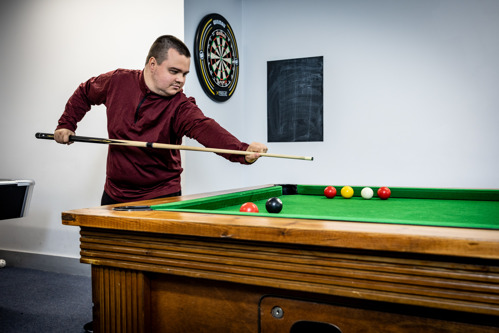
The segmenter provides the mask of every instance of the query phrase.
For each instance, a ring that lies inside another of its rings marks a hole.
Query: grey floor
[[[70,275],[8,266],[0,269],[0,333],[59,332],[84,332],[83,325],[92,320],[91,281],[89,276]]]

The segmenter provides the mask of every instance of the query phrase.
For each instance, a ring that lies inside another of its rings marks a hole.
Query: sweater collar
[[[143,69],[140,73],[139,80],[140,88],[144,93],[145,94],[149,94],[153,92],[147,87],[147,86],[145,82],[144,71]]]

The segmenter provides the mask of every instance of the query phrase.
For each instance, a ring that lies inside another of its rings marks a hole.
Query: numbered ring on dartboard
[[[232,29],[227,20],[222,16],[218,14],[209,14],[203,18],[199,24],[196,32],[194,50],[195,65],[199,81],[206,94],[214,101],[223,102],[229,99],[234,94],[239,78],[239,58],[236,40]]]

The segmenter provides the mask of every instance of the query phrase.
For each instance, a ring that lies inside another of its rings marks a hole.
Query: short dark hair
[[[146,66],[149,61],[151,57],[154,57],[160,65],[167,57],[168,51],[172,48],[176,50],[179,54],[190,58],[191,56],[190,52],[187,46],[179,39],[171,35],[165,35],[158,37],[151,47],[147,56],[146,61]]]

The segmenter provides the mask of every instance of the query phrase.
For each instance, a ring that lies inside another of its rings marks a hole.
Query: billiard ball
[[[389,198],[391,194],[391,190],[387,187],[380,187],[377,192],[378,197],[381,199],[385,200]]]
[[[283,205],[282,201],[278,198],[277,197],[273,197],[269,199],[268,199],[266,203],[266,210],[270,213],[278,213],[282,211]]]
[[[372,198],[374,193],[373,194],[373,190],[369,187],[366,187],[361,190],[361,195],[364,199],[368,200]]]
[[[324,190],[324,195],[328,198],[334,198],[336,196],[337,192],[337,190],[332,186],[327,186]]]
[[[352,187],[348,186],[344,186],[341,190],[341,194],[343,197],[344,198],[348,199],[352,197],[354,195],[354,191]]]
[[[240,212],[248,212],[257,213],[259,212],[258,208],[254,203],[250,202],[247,202],[240,206]]]

